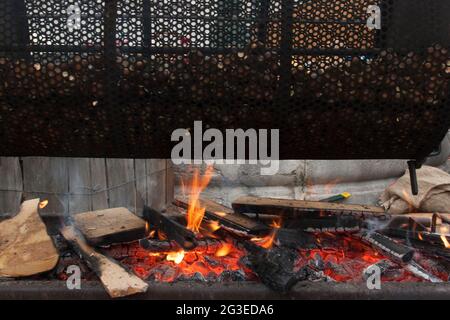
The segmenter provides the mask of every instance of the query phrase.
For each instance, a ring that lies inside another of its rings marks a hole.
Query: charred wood
[[[416,276],[423,279],[433,283],[440,283],[444,281],[431,274],[427,271],[424,268],[414,261],[410,261],[405,267],[407,270]]]
[[[399,265],[391,261],[386,259],[383,259],[367,267],[363,272],[363,276],[364,280],[367,280],[373,273],[374,267],[378,268],[380,271],[380,276],[389,276],[390,273],[393,273],[401,268]]]
[[[241,213],[253,213],[273,215],[280,215],[286,217],[292,217],[303,216],[308,213],[317,216],[322,216],[327,214],[332,215],[351,215],[363,217],[376,217],[382,219],[387,219],[388,215],[383,208],[372,206],[348,204],[321,202],[314,201],[292,200],[285,199],[263,198],[249,196],[245,196],[235,200],[232,205],[234,210]]]
[[[332,232],[330,233],[356,232],[360,230],[360,220],[352,216],[325,216],[323,217],[304,217],[297,219],[293,219],[286,221],[285,226],[287,228],[300,229],[309,232]]]
[[[195,234],[182,225],[175,221],[165,216],[165,215],[158,211],[144,205],[143,218],[154,228],[162,232],[166,235],[169,240],[173,240],[182,248],[187,250],[191,250],[197,246]]]
[[[277,243],[281,246],[288,247],[294,249],[300,249],[298,248],[307,249],[312,249],[317,248],[316,241],[315,237],[309,233],[300,230],[281,228],[276,231],[276,239]]]
[[[62,235],[79,255],[83,258],[91,269],[96,273],[109,295],[114,298],[127,296],[147,291],[148,285],[147,283],[135,275],[128,271],[116,262],[110,258],[101,254],[88,245],[82,234],[72,226],[66,226],[61,229]]]
[[[249,253],[249,257],[250,267],[264,284],[271,289],[278,292],[286,293],[299,281],[306,280],[308,276],[307,268],[303,268],[298,271],[294,271],[294,265],[298,258],[298,251],[288,248],[275,247],[271,249],[266,249],[259,247],[252,243],[246,242],[245,246]]]
[[[183,249],[175,242],[166,241],[162,240],[146,239],[142,239],[138,242],[141,248],[151,252],[162,252],[160,253],[176,251]],[[197,246],[191,250],[201,252],[205,254],[213,254],[217,252],[217,250],[224,246],[226,242],[222,240],[214,239],[201,239],[197,241]]]
[[[397,242],[390,238],[380,233],[376,232],[372,232],[368,233],[362,233],[362,240],[369,244],[376,250],[392,259],[394,261],[400,263],[407,263],[412,260],[414,254],[414,250],[407,246]]]
[[[202,198],[204,199],[199,199],[200,204],[199,205],[205,209],[205,217],[210,220],[218,221],[226,227],[250,234],[257,235],[267,232],[269,229],[267,226],[256,220],[252,219],[245,215],[241,213],[237,213],[233,211],[233,209],[224,206],[212,200]],[[183,199],[175,199],[173,203],[178,206],[184,208],[188,208],[188,202]]]

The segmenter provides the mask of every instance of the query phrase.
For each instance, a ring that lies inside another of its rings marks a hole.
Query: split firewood
[[[144,206],[143,214],[144,218],[149,224],[150,228],[154,228],[158,230],[163,232],[168,239],[177,242],[179,246],[186,250],[191,250],[197,246],[197,242],[195,234],[184,226],[173,220],[161,212],[150,207]]]
[[[450,256],[450,253],[448,249],[448,242],[450,242],[450,223],[450,214],[424,213],[419,213],[415,214],[410,214],[393,216],[391,220],[381,231],[385,234],[403,239],[406,238],[413,241],[415,246],[426,243],[426,245],[434,247],[440,256]],[[441,247],[444,250],[440,250]]]
[[[57,264],[59,257],[58,253],[50,237],[47,232],[46,227],[39,215],[38,211],[40,199],[32,199],[24,202],[21,207],[20,212],[14,217],[0,223],[0,277],[22,277],[29,276],[45,272],[53,269]]]
[[[121,266],[116,262],[109,258],[99,253],[89,246],[81,233],[71,226],[66,226],[61,229],[61,233],[74,249],[86,262],[89,266],[97,275],[108,293],[112,298],[116,298],[146,292],[148,288],[148,284],[144,281]]]
[[[145,221],[132,213],[127,208],[113,208],[109,209],[87,212],[74,215],[75,226],[85,237],[89,244],[96,246],[110,245],[111,244],[135,241],[145,237]]]
[[[313,201],[295,200],[268,198],[262,198],[250,196],[246,196],[236,199],[232,204],[233,208],[236,212],[245,213],[253,213],[275,215],[280,215],[288,217],[294,217],[298,214],[310,213],[313,214],[337,214],[363,216],[371,216],[385,218],[388,216],[385,212],[383,208],[374,206],[334,203],[321,202]]]
[[[269,229],[267,226],[256,220],[250,218],[243,214],[234,212],[233,209],[224,206],[216,202],[209,199],[200,198],[199,201],[199,206],[205,209],[205,217],[210,220],[218,221],[225,226],[236,230],[255,235],[267,232]],[[180,207],[188,208],[188,200],[178,198],[174,200],[174,204]]]

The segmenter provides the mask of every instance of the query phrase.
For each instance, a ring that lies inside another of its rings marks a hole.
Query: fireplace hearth
[[[172,205],[157,209],[144,206],[141,219],[125,208],[116,208],[76,214],[62,219],[43,218],[59,256],[58,262],[47,271],[29,275],[21,280],[18,276],[0,281],[0,298],[84,298],[133,297],[145,299],[162,298],[185,299],[237,299],[251,293],[253,299],[268,298],[275,299],[294,298],[325,299],[354,297],[372,299],[436,297],[449,298],[450,263],[449,228],[450,215],[446,214],[391,215],[380,207],[330,202],[278,199],[246,196],[235,199],[231,208],[201,196],[211,179],[212,170],[208,168],[202,174],[197,170],[185,184],[186,193],[177,195]],[[72,275],[68,270],[70,266],[80,267],[81,290],[67,289]],[[36,213],[49,205],[48,201],[31,200],[24,203],[18,217],[34,203]],[[118,287],[116,279],[124,280]],[[48,288],[43,292],[39,289],[44,285]]]
[[[209,299],[450,298],[450,176],[440,169],[449,169],[450,0],[345,0],[323,1],[269,0],[60,0],[1,0],[0,13],[0,298],[68,298]]]

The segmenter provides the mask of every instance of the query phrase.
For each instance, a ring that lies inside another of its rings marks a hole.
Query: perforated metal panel
[[[280,128],[280,158],[340,159],[357,158],[389,158],[422,159],[439,144],[450,124],[449,91],[450,58],[449,54],[450,0],[109,0],[1,0],[0,6],[0,154],[5,155],[144,157],[169,157],[172,146],[170,139],[173,129],[192,128],[194,120],[202,120],[205,128]],[[378,5],[381,10],[381,31],[366,26],[368,5]],[[76,8],[80,8],[80,25],[75,21]]]

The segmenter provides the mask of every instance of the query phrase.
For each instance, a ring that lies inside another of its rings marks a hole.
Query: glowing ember
[[[198,169],[195,170],[193,176],[191,183],[190,188],[189,204],[187,212],[187,228],[193,232],[198,233],[205,213],[205,208],[201,207],[199,200],[201,192],[205,189],[209,182],[212,176],[212,166],[208,166],[204,175],[200,177]]]
[[[181,250],[177,252],[172,252],[167,254],[166,260],[174,262],[176,264],[180,264],[183,260],[185,256],[185,254],[184,250]]]
[[[40,202],[39,205],[39,209],[43,209],[48,205],[49,201],[48,200],[44,200]]]
[[[211,232],[214,232],[220,229],[221,228],[219,222],[217,221],[210,221],[208,225],[209,228]]]
[[[222,257],[226,256],[230,253],[232,249],[232,245],[228,243],[226,243],[220,248],[216,251],[215,256],[218,257]]]

